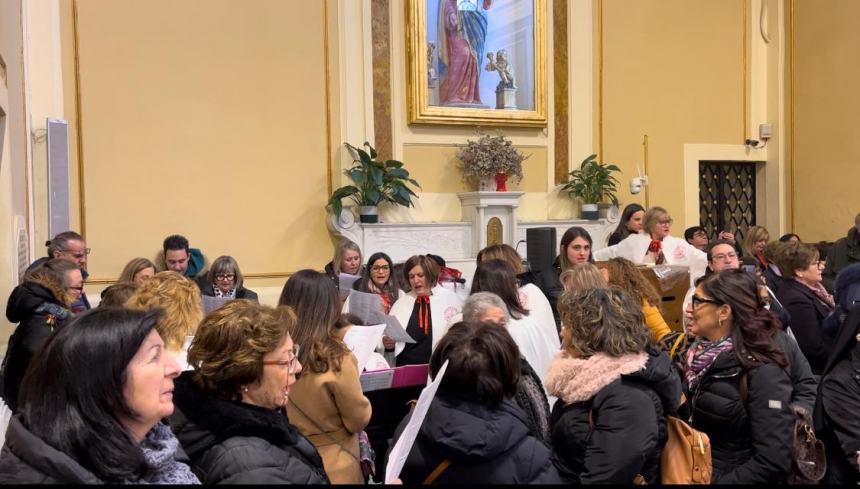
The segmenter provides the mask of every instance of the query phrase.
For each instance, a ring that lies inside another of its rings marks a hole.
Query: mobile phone
[[[756,275],[756,266],[751,264],[744,264],[746,265],[742,265],[742,269],[748,273],[754,275]]]

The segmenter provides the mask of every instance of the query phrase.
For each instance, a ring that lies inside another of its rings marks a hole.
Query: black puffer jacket
[[[32,358],[54,331],[72,316],[71,312],[62,304],[46,286],[35,282],[24,282],[13,290],[7,303],[6,316],[11,323],[19,323],[10,339],[3,370],[3,398],[13,412],[17,410],[17,399],[21,381]]]
[[[322,461],[313,445],[290,424],[286,415],[278,411],[258,407],[243,403],[217,400],[199,391],[191,381],[192,372],[188,371],[176,379],[174,394],[175,412],[170,418],[170,425],[191,461],[191,468],[203,484],[329,484]]]
[[[547,380],[550,393],[559,397],[553,409],[551,420],[552,441],[561,475],[571,483],[594,484],[600,483],[631,484],[638,473],[650,484],[659,483],[659,456],[666,439],[665,414],[673,414],[680,400],[681,384],[666,353],[651,351],[646,353],[615,358],[600,354],[584,360],[561,356],[551,363]]]
[[[479,403],[477,399],[467,399],[439,394],[432,402],[402,471],[400,477],[404,484],[421,484],[430,473],[444,460],[450,460],[451,464],[435,481],[441,484],[555,484],[562,482],[552,462],[550,450],[540,441],[530,434],[525,415],[512,400],[505,400],[495,406],[487,406]],[[393,440],[398,439],[409,419],[408,415],[398,427]]]
[[[860,403],[860,343],[855,339],[860,329],[860,307],[854,307],[845,320],[835,341],[834,350],[828,361],[821,380],[818,401],[815,408],[815,424],[817,434],[825,443],[828,462],[826,477],[822,482],[829,484],[855,484],[860,482],[860,468],[857,463],[857,451],[860,447],[860,418],[857,414],[857,407]]]
[[[774,341],[784,352],[789,362],[788,372],[791,379],[793,388],[792,399],[792,404],[800,404],[804,407],[811,413],[816,403],[818,384],[813,374],[809,364],[796,341],[789,336],[786,332],[779,330],[774,337]]]
[[[695,429],[705,432],[709,436],[712,449],[713,472],[712,484],[737,484],[778,483],[786,480],[791,464],[792,437],[795,418],[789,407],[792,396],[792,383],[786,370],[772,363],[744,370],[733,350],[718,355],[695,389],[687,395],[690,416],[688,420]],[[746,402],[741,397],[741,380],[745,375],[747,384]]]
[[[0,484],[103,484],[101,480],[66,454],[55,449],[30,432],[15,415],[10,421],[6,435],[6,441],[0,453]]]

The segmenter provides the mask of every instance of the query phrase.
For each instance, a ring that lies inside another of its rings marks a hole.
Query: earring
[[[242,390],[244,393],[248,393],[249,390],[248,390],[247,386],[246,386],[242,388]]]

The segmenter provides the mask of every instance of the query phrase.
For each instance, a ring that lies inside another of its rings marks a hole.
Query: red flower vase
[[[496,190],[499,191],[507,191],[506,184],[507,179],[507,175],[503,173],[500,173],[495,176],[495,178],[497,186]]]

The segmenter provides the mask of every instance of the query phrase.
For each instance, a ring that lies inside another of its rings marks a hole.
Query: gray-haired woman
[[[200,286],[203,295],[215,297],[221,297],[237,299],[247,299],[259,302],[257,293],[243,286],[243,276],[239,268],[237,261],[231,256],[220,256],[213,263],[204,281]]]

